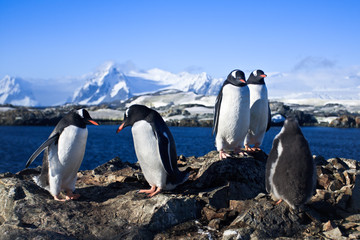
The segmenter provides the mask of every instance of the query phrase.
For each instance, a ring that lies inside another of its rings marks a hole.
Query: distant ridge
[[[118,69],[115,64],[111,63],[105,65],[98,71],[88,78],[85,84],[75,92],[72,101],[73,103],[91,105],[96,105],[109,102],[126,100],[131,97],[156,92],[161,90],[172,89],[179,90],[185,92],[192,92],[201,95],[216,95],[218,92],[222,84],[223,79],[214,79],[205,73],[195,74],[184,72],[178,74],[174,74],[157,68],[142,72],[131,71],[125,75],[125,74]]]
[[[38,102],[36,100],[31,89],[32,88],[31,83],[28,82],[20,78],[11,77],[7,75],[2,79],[0,79],[0,104],[9,104],[23,106],[36,106]]]

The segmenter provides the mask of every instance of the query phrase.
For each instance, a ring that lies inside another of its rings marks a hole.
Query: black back
[[[232,84],[232,85],[240,87],[245,86],[247,85],[245,81],[246,77],[245,79],[245,75],[243,71],[236,69],[232,71],[231,71],[224,82],[222,86],[216,99],[215,106],[214,118],[213,123],[213,129],[212,133],[216,136],[217,132],[219,116],[221,105],[223,90],[224,86],[228,84]],[[244,81],[240,81],[243,80],[245,80]]]
[[[57,144],[59,138],[61,134],[65,128],[71,125],[81,128],[86,128],[86,124],[88,120],[92,120],[87,110],[83,109],[80,109],[82,116],[80,116],[76,109],[74,109],[64,116],[58,123],[55,128],[52,132],[49,137],[32,155],[26,163],[27,168],[36,158],[41,152],[45,150],[43,158],[41,173],[39,177],[40,183],[44,186],[49,185],[48,174],[48,169],[49,165],[48,160],[48,147],[52,144]]]
[[[162,161],[164,168],[167,173],[167,182],[174,184],[176,184],[183,181],[184,178],[187,177],[187,173],[183,172],[180,172],[177,166],[177,155],[175,141],[168,127],[161,116],[158,112],[143,105],[132,105],[126,112],[124,118],[124,127],[131,126],[138,121],[144,120],[148,122],[151,126],[154,134],[158,141],[158,145]],[[169,143],[170,145],[170,160],[169,157]]]
[[[269,184],[270,171],[272,164],[279,158],[273,177],[273,183],[276,187],[279,194],[283,196],[288,201],[295,206],[303,205],[313,193],[316,175],[315,166],[308,142],[303,135],[301,130],[296,120],[292,118],[288,118],[285,123],[279,135],[274,139],[272,148],[269,154],[266,166],[266,189],[269,193],[271,191],[270,182]],[[278,148],[281,141],[283,151],[279,157]]]

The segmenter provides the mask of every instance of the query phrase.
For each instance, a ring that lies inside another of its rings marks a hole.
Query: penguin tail
[[[184,171],[179,173],[177,180],[177,183],[175,184],[179,185],[184,183],[189,178],[190,172],[186,170]]]
[[[34,176],[33,179],[36,184],[40,187],[48,191],[50,190],[49,185],[45,183],[40,179],[43,179],[39,176]]]
[[[177,186],[182,184],[189,178],[190,172],[185,170],[186,171],[180,172],[180,171],[176,174],[176,178],[168,178],[167,181],[167,190],[171,190],[175,188]]]

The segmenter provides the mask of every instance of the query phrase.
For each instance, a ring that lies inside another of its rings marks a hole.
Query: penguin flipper
[[[167,132],[161,133],[157,132],[156,134],[158,139],[158,145],[162,163],[163,166],[168,175],[173,176],[175,171],[174,170],[173,161],[171,151],[171,143],[169,137],[166,133]]]
[[[186,171],[182,172],[178,169],[177,162],[177,158],[176,149],[173,138],[170,132],[168,131],[163,131],[161,132],[159,131],[155,133],[158,140],[158,145],[162,164],[167,174],[167,182],[169,182],[175,185],[181,184],[182,183],[187,180],[187,179],[189,175]]]
[[[212,133],[213,135],[215,134],[216,136],[217,132],[217,131],[219,119],[220,110],[222,98],[222,89],[221,89],[216,99],[215,106],[214,119],[213,124],[213,126],[214,124]]]
[[[266,132],[270,129],[271,125],[271,113],[270,106],[268,103],[268,121],[267,125]]]
[[[276,138],[273,140],[273,144],[272,148],[269,153],[266,164],[265,179],[265,183],[266,191],[270,194],[272,189],[270,181],[273,179],[270,180],[271,174],[272,169],[273,165],[279,157],[278,154],[278,150],[279,140],[280,139]]]
[[[45,148],[49,146],[56,141],[57,141],[60,135],[59,133],[58,133],[53,136],[49,138],[34,152],[31,156],[26,163],[25,169],[26,168],[36,159],[36,158]]]

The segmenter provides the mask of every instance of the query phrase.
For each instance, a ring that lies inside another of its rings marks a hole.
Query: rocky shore
[[[178,162],[180,169],[190,171],[190,179],[173,191],[161,193],[150,199],[137,193],[138,189],[148,187],[137,164],[131,164],[116,158],[92,170],[78,172],[77,191],[82,195],[77,201],[60,202],[54,201],[51,195],[37,186],[30,178],[40,172],[40,167],[33,169],[27,169],[15,174],[7,173],[0,174],[0,239],[122,239],[274,239],[278,238],[297,239],[360,239],[360,163],[354,160],[335,158],[326,160],[320,156],[315,157],[318,179],[316,192],[310,202],[302,209],[292,210],[283,202],[276,205],[265,192],[264,180],[267,155],[262,152],[243,158],[236,156],[220,161],[214,150],[203,157],[179,157]]]
[[[66,113],[75,108],[86,107],[89,111],[91,116],[101,124],[119,124],[123,117],[125,110],[125,106],[121,105],[122,107],[103,104],[99,106],[80,106],[68,105],[46,108],[37,108],[17,107],[9,105],[0,106],[0,125],[55,125]],[[283,103],[274,101],[270,103],[270,107],[273,118],[272,126],[281,126],[284,120],[283,116],[293,115],[297,118],[301,126],[320,126],[346,128],[360,128],[360,116],[359,112],[348,112],[345,107],[339,104],[329,104],[319,107],[293,104],[290,106]],[[213,107],[196,104],[182,104],[156,108],[169,126],[179,126],[212,127],[213,123]]]

